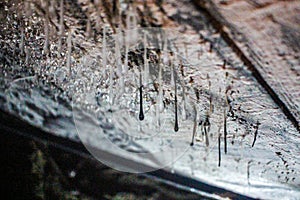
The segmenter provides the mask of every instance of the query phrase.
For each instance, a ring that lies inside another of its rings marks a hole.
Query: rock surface
[[[171,159],[175,162],[168,166],[166,170],[200,180],[207,183],[256,198],[282,198],[295,199],[299,196],[300,166],[299,132],[253,75],[251,71],[218,31],[204,12],[193,6],[190,1],[166,1],[161,4],[150,1],[145,5],[141,2],[135,2],[138,26],[153,26],[165,28],[171,42],[170,49],[177,54],[175,71],[178,87],[178,107],[179,131],[174,133],[174,119],[175,113],[174,86],[170,77],[173,68],[163,59],[164,69],[160,79],[158,51],[149,47],[150,82],[143,87],[145,94],[142,98],[145,104],[145,119],[142,123],[138,118],[140,105],[138,95],[140,68],[143,58],[143,48],[132,49],[129,57],[128,72],[122,77],[118,57],[111,56],[118,48],[114,46],[103,47],[103,28],[108,27],[107,34],[113,37],[117,32],[116,24],[121,21],[116,12],[117,8],[107,1],[102,2],[82,0],[79,1],[65,1],[64,18],[65,32],[62,36],[62,51],[58,53],[59,36],[58,32],[60,25],[58,4],[53,3],[50,7],[37,1],[32,1],[30,5],[33,14],[23,18],[18,16],[20,9],[12,2],[4,2],[5,9],[1,15],[6,21],[1,22],[1,63],[1,109],[11,113],[34,125],[51,133],[77,141],[82,140],[86,145],[127,159],[154,167],[160,166]],[[126,4],[121,2],[122,15],[128,15]],[[156,127],[158,111],[164,124]],[[108,53],[107,62],[111,65],[103,65],[104,53]],[[169,155],[160,153],[166,147],[170,149]],[[117,161],[112,158],[109,162],[118,168]],[[126,22],[122,20],[118,27],[125,28]],[[112,95],[116,104],[110,109]],[[110,96],[110,88],[117,92]],[[189,146],[194,132],[193,146]],[[150,157],[143,156],[145,152],[150,152]],[[125,50],[119,53],[125,58]],[[72,40],[66,41],[70,33]],[[126,93],[121,92],[124,85]],[[24,5],[17,2],[19,8]],[[159,102],[161,94],[163,103]]]

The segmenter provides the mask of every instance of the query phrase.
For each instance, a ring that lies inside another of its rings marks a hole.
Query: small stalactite
[[[255,127],[254,137],[252,145],[252,147],[254,147],[257,137],[258,133],[258,129],[260,124],[258,120]]]
[[[219,129],[218,140],[218,165],[220,168],[221,164],[221,134]]]
[[[164,108],[163,101],[163,83],[162,72],[163,68],[162,70],[163,67],[161,62],[159,62],[159,79],[158,77],[159,83],[159,93],[158,98],[159,108],[159,112],[162,112]]]
[[[176,56],[173,56],[173,52],[171,52],[171,64],[170,62],[171,66],[171,78],[170,83],[173,87],[175,85],[174,74],[175,74],[174,71],[174,64],[175,58],[174,57]]]
[[[101,29],[101,17],[100,10],[99,8],[101,7],[100,0],[94,0],[94,4],[96,9],[97,16],[96,17],[96,24],[95,26],[97,31],[100,31]]]
[[[113,102],[113,83],[114,85],[113,74],[114,73],[113,66],[111,65],[109,65],[110,72],[109,75],[109,101],[112,106]]]
[[[44,33],[45,37],[44,48],[43,47],[44,53],[45,55],[49,55],[49,48],[50,42],[49,40],[51,39],[49,38],[50,36],[49,18],[49,5],[48,1],[45,1],[45,5],[44,6],[46,11],[45,15],[44,24]]]
[[[129,9],[127,13],[126,20],[127,30],[129,34],[128,33],[129,38],[134,40],[138,38],[138,32],[137,28],[138,26],[137,19],[136,15],[135,10],[133,7],[133,5],[131,5],[130,4]]]
[[[24,29],[22,26],[21,31],[21,35],[20,48],[19,46],[21,53],[21,55],[24,55]]]
[[[205,141],[207,148],[209,145],[209,139],[208,134],[210,127],[209,115],[207,113],[206,118],[203,125],[204,133],[205,137]]]
[[[198,124],[197,121],[197,110],[195,105],[193,106],[194,112],[194,120],[193,129],[192,140],[190,146],[193,146],[194,144],[194,139],[196,135],[197,125]]]
[[[173,68],[172,72],[173,71],[174,86],[175,100],[175,121],[174,130],[176,133],[179,129],[178,120],[178,107],[177,92],[177,84],[176,75],[174,67]]]
[[[158,64],[159,70],[158,85],[159,89],[158,87],[157,105],[156,110],[157,121],[157,125],[160,127],[160,112],[163,111],[163,104],[162,100],[163,96],[162,85],[162,67],[160,54],[159,53]]]
[[[143,42],[144,48],[144,53],[143,57],[144,61],[144,82],[147,83],[148,83],[149,77],[149,65],[147,57],[147,37],[145,32],[144,34]]]
[[[250,160],[249,162],[248,160],[247,167],[247,181],[248,185],[252,185],[250,183],[250,168],[251,164],[253,161],[254,160]]]
[[[113,23],[115,26],[120,25],[121,20],[120,17],[120,7],[119,9],[120,4],[119,0],[113,0],[112,3],[112,10],[111,10],[113,17]]]
[[[106,27],[103,28],[103,32],[102,47],[102,63],[104,68],[106,68],[107,64],[107,51],[106,36]]]
[[[201,132],[201,141],[203,141],[204,132],[203,127],[203,122],[201,118],[198,124],[198,126],[201,128],[199,128]]]
[[[189,43],[185,42],[184,41],[185,54],[186,59],[188,59],[188,49],[187,44]]]
[[[28,18],[32,15],[32,11],[30,2],[26,1],[24,3],[24,10],[26,18]],[[29,21],[30,23],[32,22],[30,21]]]
[[[211,84],[210,77],[207,73],[208,87],[208,89],[210,93],[209,100],[209,114],[210,116],[213,112],[213,93],[211,91]]]
[[[64,34],[64,0],[60,0],[60,16],[59,31],[59,41],[58,45],[59,55],[61,55],[62,49],[62,41]]]
[[[202,45],[197,52],[198,52],[198,59],[199,61],[203,53]]]
[[[120,29],[118,28],[116,28],[116,32],[115,45],[115,58],[117,66],[117,75],[120,76],[121,76],[122,72],[121,63],[122,65],[121,60],[120,44],[119,36],[120,38]]]
[[[48,8],[49,12],[49,18],[51,19],[55,17],[56,17],[55,8],[56,1],[50,1],[49,4],[49,10]]]
[[[106,34],[106,26],[104,26],[103,29],[102,47],[102,64],[104,69],[108,68],[107,67],[107,49]],[[109,68],[109,102],[112,106],[113,102],[113,75],[114,71],[113,70],[113,66],[111,65],[108,66]]]
[[[129,45],[129,32],[127,31],[125,31],[125,57],[124,66],[124,70],[123,70],[126,75],[128,71],[128,61]]]
[[[213,95],[214,94],[210,93],[209,100],[209,114],[211,115],[213,111]]]
[[[85,36],[86,34],[87,39],[91,38],[92,34],[92,27],[90,19],[88,17],[87,21],[86,30]]]
[[[222,69],[226,69],[226,67],[227,61],[225,59],[223,62]]]
[[[169,65],[169,57],[167,45],[168,44],[167,41],[167,37],[165,36],[164,40],[163,55],[163,64],[165,65]]]
[[[184,80],[182,80],[182,99],[183,103],[181,104],[183,104],[182,111],[182,116],[183,120],[186,120],[187,118],[187,101],[185,87]]]
[[[179,63],[180,71],[183,78],[185,76],[184,71],[184,65],[182,64],[182,60],[180,60],[180,65]]]
[[[198,88],[194,88],[194,92],[196,97],[197,102],[199,103],[200,99],[200,90]]]
[[[122,67],[121,55],[120,44],[120,38],[121,34],[120,33],[120,29],[118,28],[117,27],[116,32],[117,32],[115,40],[115,56],[117,68],[117,75],[119,78],[120,93],[121,95],[124,92],[125,88],[124,77]]]
[[[142,71],[140,68],[139,72],[140,76],[140,81],[139,79],[140,83],[139,89],[140,97],[140,106],[139,115],[139,119],[140,121],[144,120],[143,104],[143,90],[142,75]]]
[[[227,83],[228,79],[228,72],[225,72],[225,99],[226,106],[224,110],[224,151],[226,155],[227,153],[227,107],[230,107],[228,99],[228,95],[227,94],[228,90],[227,88],[229,87]],[[224,64],[225,65],[226,65],[225,61]]]
[[[44,54],[47,55],[49,54],[49,43],[50,45],[49,38],[49,21],[48,17],[46,17],[44,27],[45,39],[44,46],[43,51],[44,49]]]
[[[135,22],[135,16],[133,12],[132,13],[132,8],[130,5],[128,12],[127,11],[126,21],[126,25],[127,27],[125,33],[125,59],[124,68],[124,72],[127,73],[128,69],[128,56],[130,43],[130,39],[133,35],[132,34],[133,30],[131,30],[135,28],[134,20]]]
[[[212,53],[213,48],[213,44],[214,43],[210,42],[209,51],[209,53]]]
[[[224,109],[224,151],[226,155],[227,153],[227,120],[226,109]]]
[[[28,66],[30,62],[30,52],[29,47],[25,47],[25,65]]]
[[[207,128],[205,125],[204,127],[205,141],[207,148],[209,145],[209,140]]]
[[[72,32],[70,29],[68,33],[67,44],[67,68],[69,71],[69,76],[72,76],[71,62],[71,58],[72,44]]]

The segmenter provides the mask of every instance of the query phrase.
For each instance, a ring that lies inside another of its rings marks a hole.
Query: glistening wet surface
[[[82,1],[78,2],[64,2],[63,25],[66,30],[62,36],[55,31],[61,26],[58,15],[60,8],[55,2],[50,5],[41,5],[38,1],[30,4],[32,15],[18,16],[19,9],[9,14],[13,3],[7,3],[2,15],[7,20],[0,26],[4,30],[1,36],[1,99],[1,109],[14,114],[32,124],[57,135],[77,141],[81,140],[85,145],[96,148],[154,167],[165,167],[172,172],[177,173],[253,197],[268,198],[280,197],[295,198],[299,195],[299,175],[300,163],[299,134],[276,104],[254,78],[251,73],[239,58],[212,27],[204,15],[189,3],[164,2],[165,14],[161,13],[153,5],[151,12],[163,18],[155,21],[164,28],[139,28],[140,17],[138,10],[147,9],[141,4],[137,3],[132,7],[137,9],[137,17],[127,21],[132,29],[111,27],[109,12],[101,19],[97,18],[97,2]],[[187,23],[189,18],[199,19],[194,27]],[[122,3],[120,9],[127,15],[126,4]],[[61,50],[58,54],[59,40],[63,40]],[[172,14],[181,20],[172,20]],[[87,20],[93,22],[88,26]],[[151,23],[152,17],[147,22]]]

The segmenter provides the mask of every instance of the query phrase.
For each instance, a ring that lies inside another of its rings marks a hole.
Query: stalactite
[[[20,49],[22,56],[24,53],[24,29],[22,26],[21,31],[21,38],[20,45]]]
[[[212,53],[213,47],[213,43],[211,42],[210,41],[209,52]]]
[[[97,13],[96,24],[95,26],[97,31],[100,31],[101,29],[101,22],[100,24],[101,18],[101,12],[99,8],[101,7],[100,2],[100,0],[94,0],[94,3],[96,10]]]
[[[163,88],[162,83],[162,67],[160,55],[159,54],[158,63],[159,71],[158,84],[158,88],[159,86],[158,91],[157,102],[156,113],[158,126],[160,126],[160,112],[164,111],[163,110],[163,96],[162,91],[163,93],[162,88]]]
[[[139,89],[140,97],[140,106],[139,115],[139,119],[140,121],[144,120],[143,104],[143,90],[142,75],[142,71],[140,68],[139,72],[140,76],[140,81],[139,79],[140,83]]]
[[[224,151],[226,155],[227,153],[227,121],[226,108],[224,111]]]
[[[102,48],[102,62],[104,69],[106,68],[107,64],[107,51],[106,36],[106,27],[103,28],[103,33]]]
[[[48,55],[49,53],[49,44],[50,46],[49,37],[49,21],[48,17],[46,17],[44,27],[45,36],[44,49],[44,54]]]
[[[174,86],[175,85],[174,74],[174,59],[175,61],[174,57],[172,57],[171,64],[171,78],[170,82],[171,86]]]
[[[213,112],[213,94],[211,90],[211,83],[209,75],[207,74],[208,85],[208,89],[210,94],[209,99],[209,114],[207,115],[211,115]]]
[[[72,73],[71,64],[71,59],[72,43],[72,32],[70,29],[68,33],[67,44],[67,52],[68,50],[67,57],[67,69],[69,70],[69,74],[71,77]]]
[[[25,65],[28,66],[30,61],[30,51],[28,47],[25,47]]]
[[[252,145],[252,147],[254,147],[257,137],[258,133],[258,129],[260,124],[258,120],[255,128],[254,137]]]
[[[61,55],[62,49],[62,41],[64,33],[64,0],[60,0],[60,21],[59,30],[60,28],[59,33],[59,43],[58,45],[59,55]]]
[[[120,93],[121,95],[124,91],[124,88],[125,86],[123,73],[122,66],[121,56],[120,47],[120,30],[121,29],[117,28],[116,31],[117,32],[115,40],[115,56],[117,68],[117,74],[119,78],[119,83],[121,92]]]
[[[129,32],[127,31],[125,31],[125,55],[124,70],[124,74],[127,74],[128,70],[128,60],[129,44]]]
[[[109,75],[109,101],[112,106],[113,102],[113,83],[114,85],[113,80],[113,72],[114,74],[113,66],[111,65],[109,65],[110,72]]]
[[[133,5],[130,5],[129,8],[128,12],[127,10],[126,23],[128,40],[129,44],[131,44],[137,40],[138,38],[138,32],[137,27],[138,29],[137,19],[135,9],[134,10]]]
[[[177,92],[177,87],[176,74],[174,70],[175,70],[173,67],[173,73],[174,85],[175,101],[175,121],[174,130],[176,133],[179,129],[178,120],[178,107]]]
[[[144,61],[144,82],[147,83],[148,83],[149,75],[149,65],[147,57],[147,40],[146,33],[144,33],[143,43],[144,47],[144,53],[143,57]]]
[[[44,54],[48,55],[49,53],[49,44],[50,46],[49,37],[50,37],[49,34],[50,30],[49,23],[49,5],[48,1],[45,1],[45,11],[46,9],[44,24],[44,32],[45,36],[44,49]]]
[[[159,63],[159,79],[158,77],[159,83],[159,92],[158,97],[159,111],[162,112],[164,108],[163,101],[163,84],[162,73],[162,69],[163,67],[161,63]]]
[[[50,1],[49,4],[49,10],[48,8],[49,12],[49,18],[51,19],[55,17],[56,17],[55,9],[55,5],[52,4],[56,4],[56,1]]]
[[[186,100],[187,102],[185,88],[184,79],[182,82],[182,101],[183,101],[182,105],[183,103],[182,107],[183,105],[182,110],[182,116],[183,120],[186,120],[187,118],[187,104]]]
[[[207,112],[206,118],[203,125],[204,132],[206,144],[207,148],[209,145],[209,141],[208,134],[210,127],[209,115]]]
[[[86,30],[86,34],[85,34],[88,39],[91,38],[92,34],[92,29],[91,22],[89,18],[89,16],[87,20]]]
[[[220,168],[221,164],[221,135],[219,132],[218,137],[218,165]]]
[[[225,59],[223,62],[222,69],[226,69],[226,67],[227,61]]]
[[[117,74],[120,78],[122,75],[121,56],[120,49],[119,36],[119,30],[117,27],[117,32],[115,40],[115,57],[117,70]]]
[[[169,64],[169,55],[167,45],[167,38],[165,35],[164,40],[163,55],[163,64],[168,66]]]
[[[193,146],[194,144],[194,139],[196,135],[197,125],[197,110],[195,105],[193,105],[194,113],[194,123],[193,128],[192,141],[190,145]]]
[[[28,18],[32,15],[32,11],[30,2],[26,1],[24,3],[24,9],[26,18]]]
[[[227,107],[229,107],[230,106],[228,100],[227,91],[228,93],[228,73],[225,69],[225,85],[224,83],[225,87],[225,100],[226,106],[224,110],[224,151],[226,155],[227,153]],[[225,60],[224,59],[224,69],[226,64]]]
[[[184,42],[185,54],[186,59],[188,59],[188,51],[187,44],[188,43]]]

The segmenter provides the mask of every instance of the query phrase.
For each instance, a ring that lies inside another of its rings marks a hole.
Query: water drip
[[[174,70],[175,70],[174,67],[172,71],[173,71],[174,86],[175,100],[175,121],[174,130],[176,133],[179,129],[178,122],[178,106],[177,93],[177,89],[176,74]]]
[[[140,104],[139,119],[140,121],[144,120],[143,104],[143,91],[142,76],[142,71],[140,68],[139,72],[140,76],[140,85],[139,89],[140,97]]]

